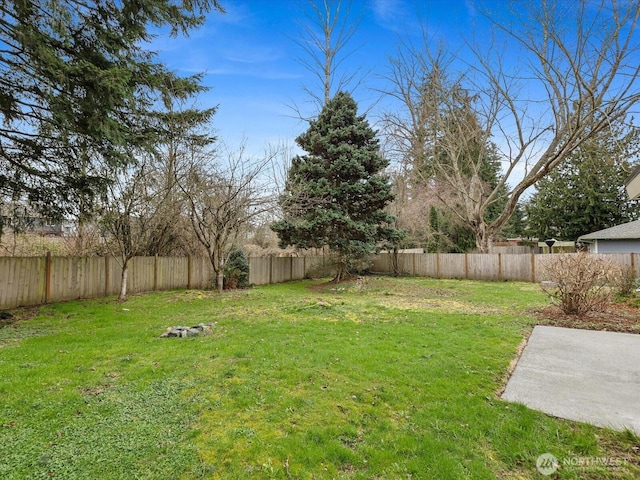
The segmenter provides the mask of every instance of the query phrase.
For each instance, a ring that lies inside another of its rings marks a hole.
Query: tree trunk
[[[476,245],[477,249],[479,253],[490,253],[492,245],[493,239],[493,231],[488,228],[487,227],[486,223],[482,223],[475,229]]]
[[[127,291],[128,271],[128,260],[125,260],[122,265],[121,284],[120,295],[119,293],[118,301],[123,302],[126,298]]]
[[[394,247],[392,254],[392,264],[393,276],[395,277],[399,276],[400,272],[399,263],[399,252],[397,247]]]
[[[219,268],[216,272],[216,289],[218,292],[222,292],[224,287],[224,273],[222,268]]]
[[[342,258],[341,257],[338,261],[336,274],[333,280],[334,283],[338,283],[342,280],[348,277],[349,275],[347,268],[347,264],[346,259]]]

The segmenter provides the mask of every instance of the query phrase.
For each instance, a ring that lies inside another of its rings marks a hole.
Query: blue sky
[[[267,144],[290,143],[308,127],[297,119],[291,107],[294,103],[314,111],[302,86],[319,90],[320,86],[310,73],[295,59],[305,54],[293,39],[302,37],[299,22],[304,19],[304,9],[309,7],[306,0],[221,0],[227,14],[210,13],[205,25],[186,38],[173,39],[161,36],[154,41],[153,47],[168,66],[184,75],[204,72],[204,83],[212,89],[199,97],[197,104],[202,107],[220,106],[214,122],[219,138],[235,148],[245,137],[249,153],[260,154]],[[433,38],[455,43],[474,29],[479,19],[472,0],[354,0],[351,6],[352,18],[360,18],[357,31],[345,50],[353,52],[344,62],[344,67],[365,73],[362,84],[353,92],[362,113],[367,110],[370,122],[374,125],[383,108],[375,89],[385,88],[384,76],[388,69],[388,57],[396,53],[400,41],[422,42],[421,25],[426,26]]]

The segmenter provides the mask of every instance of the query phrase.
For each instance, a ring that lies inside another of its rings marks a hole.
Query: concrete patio
[[[543,326],[536,326],[533,331],[502,396],[504,400],[522,403],[533,409],[555,416],[619,430],[627,428],[640,435],[640,335],[599,331],[593,331]]]

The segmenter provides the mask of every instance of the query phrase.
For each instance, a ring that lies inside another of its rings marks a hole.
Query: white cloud
[[[380,23],[388,23],[397,20],[399,16],[404,16],[405,10],[403,0],[374,0],[371,5],[372,10],[376,19]]]
[[[297,73],[278,69],[277,67],[267,68],[248,65],[236,65],[227,63],[227,64],[217,66],[210,68],[204,68],[199,70],[195,69],[189,71],[200,72],[204,71],[208,75],[233,76],[231,75],[242,76],[248,76],[268,80],[294,80],[302,78],[302,75]]]
[[[266,46],[262,47],[253,45],[240,45],[233,49],[225,49],[224,56],[230,61],[240,63],[264,63],[276,61],[284,57],[284,52],[283,52],[276,48]]]
[[[421,2],[405,0],[373,0],[370,5],[374,20],[381,28],[406,36],[418,35],[422,28],[424,21],[424,10],[428,13],[431,3],[427,2],[423,5]]]

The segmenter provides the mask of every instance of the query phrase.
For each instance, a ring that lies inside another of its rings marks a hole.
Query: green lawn
[[[0,328],[0,479],[216,479],[274,478],[289,479],[431,479],[640,478],[640,440],[635,436],[553,418],[497,398],[515,351],[534,323],[529,310],[547,302],[534,284],[411,279],[370,278],[362,289],[350,284],[320,288],[313,282],[287,283],[219,295],[200,291],[165,292],[132,297],[122,305],[106,299],[43,306],[35,317]],[[217,322],[211,336],[186,339],[158,338],[168,326]],[[567,461],[555,475],[546,478],[536,471],[536,458],[547,451]],[[615,459],[607,465],[576,465],[578,459]]]

